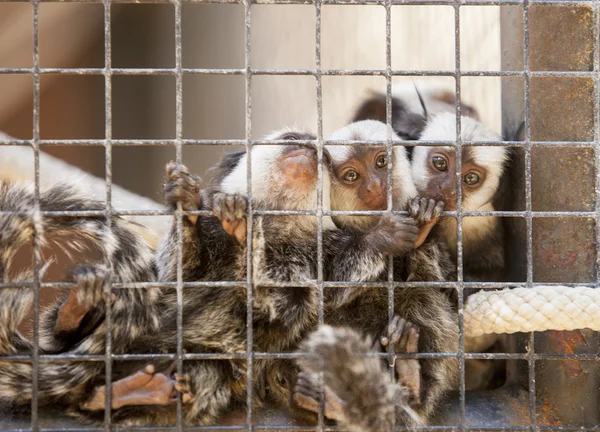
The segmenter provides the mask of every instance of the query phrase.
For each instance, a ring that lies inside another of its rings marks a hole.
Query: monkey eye
[[[376,166],[379,168],[383,168],[383,167],[387,166],[387,156],[385,155],[380,155],[376,160]]]
[[[480,178],[479,175],[473,172],[468,172],[464,177],[464,181],[467,185],[472,186],[480,182]]]
[[[344,173],[343,178],[346,182],[352,183],[358,180],[359,176],[359,174],[354,170],[349,170]]]
[[[432,159],[432,163],[435,169],[439,171],[445,171],[448,169],[448,165],[446,160],[444,157],[440,156],[434,156]]]
[[[281,138],[281,140],[298,140],[300,139],[298,135],[294,133],[285,133]]]

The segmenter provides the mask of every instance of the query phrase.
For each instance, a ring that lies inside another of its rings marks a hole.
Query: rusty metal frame
[[[24,74],[33,76],[33,134],[30,140],[10,139],[0,141],[0,145],[28,146],[34,150],[35,192],[39,199],[39,154],[42,147],[60,145],[100,146],[105,148],[106,192],[106,209],[102,212],[44,212],[49,216],[64,216],[83,217],[95,215],[124,215],[150,216],[176,214],[178,241],[177,248],[178,262],[177,281],[172,283],[113,284],[113,288],[124,289],[158,286],[177,290],[178,309],[177,322],[178,332],[176,353],[167,355],[113,354],[110,335],[111,309],[107,303],[107,339],[105,355],[75,356],[65,354],[50,356],[39,354],[39,292],[42,287],[63,288],[72,285],[61,283],[41,283],[40,278],[40,246],[37,232],[34,243],[34,280],[30,285],[34,292],[34,355],[4,357],[3,361],[32,361],[34,371],[31,428],[18,430],[49,431],[108,431],[112,429],[110,410],[105,411],[105,424],[103,428],[40,428],[37,394],[37,377],[40,359],[58,361],[104,361],[106,369],[106,384],[110,387],[112,364],[114,360],[176,359],[179,373],[185,360],[246,358],[248,368],[247,425],[234,426],[184,427],[179,404],[177,425],[172,428],[118,428],[118,430],[320,430],[340,430],[325,425],[322,408],[317,427],[252,425],[255,413],[252,407],[252,361],[261,358],[294,358],[303,354],[263,353],[253,351],[252,308],[247,308],[248,350],[245,354],[184,354],[182,348],[182,297],[184,288],[207,286],[244,286],[248,293],[248,305],[253,301],[251,244],[253,216],[264,214],[310,214],[318,217],[318,257],[322,258],[322,217],[343,214],[365,215],[391,212],[392,185],[388,190],[388,209],[383,212],[328,211],[322,208],[323,180],[322,163],[319,164],[318,189],[318,208],[314,211],[261,211],[250,208],[248,222],[248,273],[246,282],[184,282],[182,276],[182,219],[185,214],[207,214],[207,212],[129,211],[119,212],[112,208],[111,199],[112,181],[112,148],[116,146],[173,146],[176,150],[176,160],[182,163],[182,149],[186,146],[211,145],[244,145],[250,156],[252,146],[281,144],[281,141],[252,140],[251,135],[251,88],[253,76],[266,75],[315,76],[317,97],[317,134],[318,158],[322,162],[324,145],[386,145],[389,156],[394,145],[449,145],[458,148],[474,145],[511,147],[523,149],[525,209],[493,212],[497,216],[524,220],[527,226],[523,235],[526,242],[526,286],[534,286],[533,267],[533,221],[538,218],[585,217],[595,218],[596,245],[600,244],[600,174],[599,27],[599,0],[212,0],[154,0],[146,3],[170,4],[175,8],[175,68],[113,68],[111,61],[111,5],[118,3],[141,3],[137,0],[104,0],[104,68],[40,68],[39,63],[39,0],[30,0],[33,7],[33,66],[29,68],[0,68],[0,74]],[[391,124],[392,78],[396,76],[454,77],[456,82],[456,139],[450,142],[432,141],[394,142],[390,133],[387,140],[382,142],[326,141],[323,135],[322,76],[381,76],[386,78],[387,123]],[[457,219],[458,231],[458,278],[456,282],[432,283],[394,283],[391,271],[387,282],[379,283],[325,282],[320,258],[317,279],[312,285],[319,292],[319,323],[323,322],[323,291],[326,287],[355,285],[387,288],[391,301],[395,286],[429,286],[456,289],[459,297],[459,322],[460,336],[458,353],[406,355],[415,358],[446,357],[451,356],[460,358],[460,384],[458,396],[459,422],[449,426],[426,426],[427,430],[458,430],[481,429],[467,425],[467,407],[464,377],[464,359],[526,360],[528,365],[528,410],[529,424],[520,426],[485,427],[489,430],[552,430],[556,427],[536,425],[536,360],[598,360],[598,352],[550,354],[535,352],[536,339],[533,333],[525,338],[530,350],[524,353],[480,354],[464,352],[462,307],[464,288],[492,289],[507,286],[498,282],[483,283],[465,282],[463,276],[462,217],[485,216],[491,212],[462,211],[462,188],[458,187],[457,210],[444,214]],[[105,140],[46,140],[40,138],[40,76],[47,74],[102,75],[105,79]],[[345,70],[325,69],[321,68],[321,10],[323,5],[380,5],[386,10],[386,70]],[[297,4],[314,5],[316,12],[315,69],[254,69],[251,63],[251,35],[252,7],[256,4]],[[167,75],[176,77],[176,132],[173,140],[138,140],[112,139],[112,77],[116,75]],[[402,5],[444,5],[454,7],[455,37],[455,70],[394,70],[391,66],[391,7]],[[530,70],[530,11],[532,5],[592,7],[594,23],[593,36],[593,71],[551,71]],[[245,12],[245,66],[239,69],[192,69],[182,67],[182,4],[243,4]],[[195,140],[182,138],[183,96],[182,80],[184,75],[239,75],[245,77],[245,138],[241,140]],[[513,6],[522,8],[523,32],[523,70],[483,71],[461,71],[460,47],[460,8],[469,6]],[[530,97],[531,79],[536,77],[585,77],[594,79],[594,141],[532,141]],[[462,77],[477,77],[524,78],[523,114],[525,125],[525,139],[493,142],[464,142],[461,137],[461,81]],[[532,149],[543,148],[593,148],[595,152],[595,209],[588,211],[534,211],[532,207]],[[596,251],[596,279],[587,285],[597,287],[600,282],[600,254]],[[456,181],[461,184],[461,152],[457,150]],[[586,428],[561,426],[560,430],[600,431],[600,426]],[[251,184],[251,156],[248,160],[248,185]],[[67,0],[71,2],[99,3],[97,0]],[[111,406],[111,393],[107,392],[106,406]],[[32,214],[41,214],[37,201]],[[391,318],[394,313],[392,300],[388,311]],[[2,284],[0,288],[12,288],[16,284]]]

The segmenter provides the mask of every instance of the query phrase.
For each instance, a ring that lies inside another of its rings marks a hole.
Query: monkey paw
[[[414,218],[420,229],[418,236],[414,243],[415,248],[420,246],[426,239],[434,225],[437,223],[444,207],[443,201],[436,201],[433,199],[422,198],[416,197],[409,202],[408,209],[409,215]]]
[[[399,255],[407,252],[413,249],[413,245],[416,240],[419,231],[413,218],[396,215],[384,214],[376,227],[370,232],[370,239],[375,248],[381,252]]]
[[[293,398],[294,402],[301,408],[317,413],[319,412],[319,403],[320,397],[319,392],[318,375],[308,372],[300,372],[298,376],[298,380],[294,389]],[[345,418],[344,412],[345,408],[344,402],[326,386],[323,386],[324,408],[324,416],[330,419],[343,422]]]
[[[112,383],[112,408],[117,409],[126,406],[166,406],[174,403],[176,394],[175,390],[176,382],[169,376],[171,372],[157,373],[154,365],[148,365],[142,370],[122,379]],[[106,386],[101,386],[96,388],[91,398],[79,406],[83,410],[90,411],[105,410]]]
[[[384,351],[391,344],[395,353],[418,353],[419,328],[410,322],[397,316],[395,316],[388,326],[387,331],[384,332],[378,341]],[[418,359],[396,358],[394,364],[397,378],[409,391],[411,401],[415,404],[420,404],[420,391],[421,373]]]
[[[186,166],[171,161],[166,167],[167,180],[164,186],[164,192],[165,202],[175,207],[181,202],[183,211],[194,211],[199,209],[200,203],[200,188],[201,178],[195,174],[190,174]],[[197,220],[197,215],[188,215],[187,218],[193,225]]]
[[[247,200],[244,196],[237,194],[216,193],[213,197],[213,206],[212,213],[221,221],[223,228],[227,234],[236,238],[240,244],[245,244],[247,228],[246,224],[247,204]]]
[[[414,218],[418,225],[422,225],[428,223],[437,221],[441,214],[444,208],[444,202],[426,198],[424,197],[416,197],[409,202],[408,211],[410,216]]]
[[[182,396],[182,404],[188,404],[193,402],[194,398],[189,376],[187,375],[176,375],[175,378],[176,381],[175,388]]]
[[[59,308],[57,319],[54,330],[55,335],[76,330],[81,323],[85,315],[92,309],[105,301],[104,294],[104,287],[110,283],[110,272],[103,267],[97,266],[77,266],[72,271],[72,276],[77,285],[69,291],[68,296]]]

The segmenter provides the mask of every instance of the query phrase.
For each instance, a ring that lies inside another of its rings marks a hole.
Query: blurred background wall
[[[90,3],[41,3],[39,10],[39,49],[40,67],[69,67],[100,68],[104,66],[103,5]],[[104,139],[104,77],[100,75],[57,75],[41,75],[40,136],[46,139]],[[326,5],[322,9],[322,67],[336,69],[385,69],[385,10],[382,6]],[[394,6],[392,12],[392,68],[416,70],[453,70],[455,66],[454,8],[447,6]],[[252,5],[252,66],[256,68],[315,68],[315,8],[310,5]],[[112,9],[112,67],[148,68],[175,67],[174,10],[171,4],[113,4]],[[116,76],[112,78],[113,138],[142,139],[175,138],[175,78],[171,76]],[[214,139],[241,139],[245,134],[244,76],[190,75],[183,77],[183,138]],[[187,68],[244,68],[244,9],[242,5],[185,4],[183,8],[183,66]],[[314,131],[317,127],[316,80],[311,76],[253,76],[252,81],[252,136],[257,138],[284,125],[297,124]],[[461,8],[461,70],[500,70],[499,6],[466,6]],[[175,156],[173,148],[143,147],[114,147],[113,152],[113,181],[135,192],[159,200],[164,164]],[[384,90],[384,77],[330,77],[323,77],[323,128],[325,135],[348,122],[361,99],[371,90]],[[0,3],[0,67],[32,67],[32,6],[28,3]],[[0,74],[0,130],[18,138],[32,138],[32,77],[26,74]],[[463,99],[479,109],[486,124],[500,132],[500,78],[468,77],[462,79]],[[64,146],[43,149],[97,176],[104,176],[104,149],[100,147]],[[201,174],[230,148],[202,146],[184,148],[184,162]],[[451,90],[455,87],[454,78],[443,78]],[[395,82],[413,78],[393,78]]]

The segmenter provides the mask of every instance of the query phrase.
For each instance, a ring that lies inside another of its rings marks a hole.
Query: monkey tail
[[[35,192],[32,184],[0,182],[0,280],[6,281],[6,274],[16,250],[33,239],[36,233],[41,246],[47,245],[49,241],[60,242],[66,254],[73,254],[86,248],[85,238],[102,251],[106,261],[111,265],[113,280],[120,281],[154,281],[153,248],[140,236],[136,236],[132,229],[134,224],[118,217],[108,218],[102,215],[95,215],[74,217],[67,214],[48,215],[32,213],[35,203]],[[43,212],[52,211],[61,212],[76,211],[80,212],[105,211],[104,202],[86,197],[73,185],[61,183],[39,192],[39,210]],[[65,243],[65,236],[70,236]]]
[[[325,325],[308,337],[301,346],[302,352],[310,352],[310,357],[299,360],[300,365],[303,370],[315,373],[323,371],[323,385],[344,402],[343,422],[345,427],[354,432],[392,431],[395,423],[399,421],[411,426],[418,424],[418,419],[408,406],[406,390],[399,384],[394,383],[380,358],[368,355],[372,350],[373,345],[369,337],[364,338],[356,332],[348,328],[336,328]]]
[[[25,317],[28,311],[32,301],[33,294],[31,289],[19,287],[7,288],[0,289],[0,355],[15,355],[30,351],[30,344],[18,331],[18,327]]]

